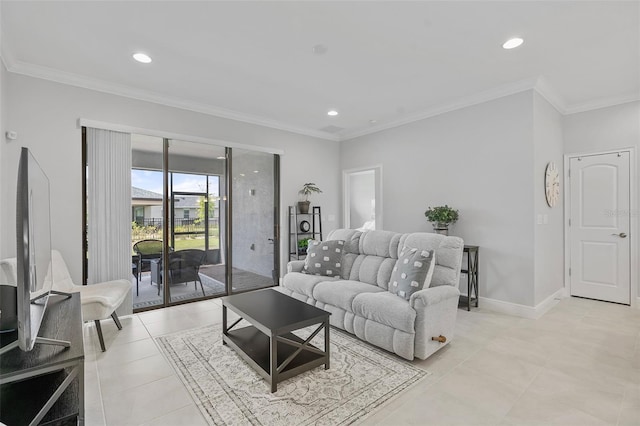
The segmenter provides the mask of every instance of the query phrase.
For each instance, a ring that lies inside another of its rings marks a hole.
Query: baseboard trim
[[[543,301],[534,307],[483,297],[479,297],[479,306],[484,309],[499,313],[531,319],[537,319],[541,317],[550,309],[557,304],[559,300],[565,297],[565,292],[564,288],[561,288],[548,297]]]

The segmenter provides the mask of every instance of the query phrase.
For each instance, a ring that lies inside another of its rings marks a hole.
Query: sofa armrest
[[[304,265],[304,260],[296,260],[288,262],[287,267],[287,273],[296,272],[302,272]]]
[[[451,298],[458,298],[460,294],[459,290],[453,286],[443,285],[442,286],[432,287],[418,291],[412,294],[410,298],[410,306],[415,309],[420,306],[424,307],[436,304]]]

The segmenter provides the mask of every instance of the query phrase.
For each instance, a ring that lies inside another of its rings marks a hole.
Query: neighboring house
[[[198,218],[199,214],[199,204],[200,196],[195,196],[179,195],[175,197],[174,208],[174,213],[176,220],[181,219],[188,220],[192,220]]]
[[[155,226],[161,226],[163,217],[162,210],[162,194],[135,187],[132,187],[131,193],[132,203],[132,221],[142,226],[154,225]],[[174,210],[176,225],[189,224],[199,217],[200,201],[201,196],[185,195],[177,195],[175,199]],[[217,218],[218,209],[215,209],[214,215],[211,219]]]
[[[131,187],[132,209],[132,222],[135,222],[140,225],[150,225],[154,223],[151,219],[159,221],[160,226],[162,223],[162,194],[135,187]]]

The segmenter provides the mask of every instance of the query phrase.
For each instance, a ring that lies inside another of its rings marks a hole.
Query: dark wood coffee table
[[[223,344],[229,345],[250,365],[271,384],[271,392],[277,392],[277,383],[324,364],[326,370],[330,368],[329,333],[329,319],[330,313],[295,299],[272,289],[265,289],[222,298],[223,316]],[[318,327],[305,341],[291,332],[319,323]],[[324,329],[324,351],[310,344],[311,339]],[[227,309],[231,310],[241,317],[231,325],[227,326]],[[232,330],[243,319],[252,325]]]

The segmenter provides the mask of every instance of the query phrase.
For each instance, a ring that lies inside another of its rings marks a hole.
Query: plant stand
[[[301,253],[298,248],[298,241],[308,239],[322,240],[322,223],[321,210],[320,206],[313,206],[310,212],[305,214],[298,212],[297,206],[289,206],[289,260],[301,260],[306,258],[306,251]],[[301,223],[307,221],[310,228],[306,231],[301,231]]]

